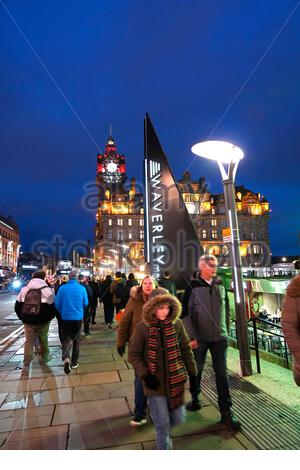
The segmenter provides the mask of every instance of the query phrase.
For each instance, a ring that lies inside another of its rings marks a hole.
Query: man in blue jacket
[[[55,306],[60,314],[62,322],[61,328],[62,344],[62,359],[64,362],[64,372],[68,375],[71,371],[71,367],[77,369],[78,365],[80,342],[80,333],[85,309],[88,304],[88,296],[85,288],[78,283],[76,270],[69,273],[69,281],[59,289],[58,293],[55,300]],[[70,352],[72,346],[71,364],[70,361]]]

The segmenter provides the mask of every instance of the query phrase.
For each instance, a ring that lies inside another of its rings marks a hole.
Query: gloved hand
[[[153,374],[147,373],[142,377],[147,387],[148,388],[152,390],[156,390],[159,386],[160,385],[159,382]]]
[[[125,351],[125,346],[118,346],[117,349],[118,354],[122,357],[124,355]]]
[[[192,396],[198,394],[199,392],[199,387],[198,380],[197,376],[193,375],[189,375],[189,383],[190,385],[189,389],[190,393]]]

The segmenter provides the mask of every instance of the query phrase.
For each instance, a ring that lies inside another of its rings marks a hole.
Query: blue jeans
[[[141,418],[145,418],[147,413],[146,414],[147,402],[147,398],[144,394],[142,379],[135,375],[134,383],[135,395],[135,401],[134,416],[137,417]]]
[[[211,354],[213,367],[215,375],[216,385],[218,396],[218,403],[221,414],[228,412],[231,408],[232,404],[229,388],[227,368],[227,363],[226,365],[228,344],[226,338],[225,338],[215,342],[210,342],[198,341],[199,345],[197,349],[193,350],[198,370],[198,391],[191,398],[197,398],[201,390],[201,379],[205,361],[207,352],[209,350]]]
[[[170,431],[171,427],[179,424],[183,422],[185,417],[185,411],[183,406],[178,407],[174,410],[170,411],[168,407],[168,402],[166,396],[157,395],[148,397],[151,417],[152,418],[156,433],[156,441],[158,450],[172,450],[172,440],[170,436]]]

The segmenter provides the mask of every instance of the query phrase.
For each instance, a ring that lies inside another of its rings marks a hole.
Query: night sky
[[[29,251],[38,240],[50,244],[56,234],[67,244],[79,240],[93,239],[95,208],[88,210],[83,207],[82,201],[87,193],[86,185],[95,183],[97,151],[103,152],[111,124],[119,152],[125,154],[129,179],[133,175],[142,184],[143,146],[143,119],[146,111],[150,114],[174,174],[178,179],[187,168],[195,180],[204,175],[212,192],[222,192],[221,179],[217,163],[195,157],[189,150],[194,143],[208,139],[227,140],[240,146],[246,155],[239,166],[236,183],[264,195],[270,202],[272,211],[270,221],[271,252],[277,255],[299,255],[300,213],[299,209],[300,101],[300,2],[293,0],[276,1],[272,0],[108,0],[62,1],[0,0],[0,109],[1,193],[0,214],[13,216],[20,227],[22,250]]]

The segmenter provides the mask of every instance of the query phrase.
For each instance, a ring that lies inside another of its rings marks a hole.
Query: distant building
[[[219,194],[213,194],[209,192],[203,176],[197,181],[192,181],[191,176],[189,172],[185,172],[182,178],[178,183],[184,202],[195,225],[203,250],[222,258],[223,265],[230,264],[228,244],[223,242],[224,229],[228,228],[228,224],[226,220],[226,215],[225,202],[223,193]],[[238,217],[242,261],[244,265],[259,266],[266,266],[270,265],[269,231],[268,227],[270,210],[268,201],[258,193],[255,193],[243,186],[236,186],[236,205]]]
[[[99,204],[96,216],[95,239],[95,264],[105,272],[107,267],[110,271],[120,270],[125,271],[142,268],[144,263],[144,222],[143,193],[137,191],[135,178],[131,179],[130,187],[126,186],[127,178],[125,156],[117,153],[116,144],[111,134],[105,146],[105,153],[97,155],[97,182],[99,190]],[[204,252],[210,252],[220,258],[225,266],[230,264],[229,248],[228,243],[223,243],[223,230],[227,228],[224,194],[213,194],[208,190],[205,178],[201,177],[198,181],[192,181],[190,172],[185,172],[182,178],[178,182],[178,186],[186,206],[197,231]],[[268,201],[258,193],[254,193],[243,186],[236,186],[236,204],[238,216],[242,259],[243,264],[249,266],[270,266],[269,236],[268,226],[270,209]]]
[[[127,271],[140,266],[144,264],[144,223],[143,194],[137,191],[135,178],[131,179],[130,186],[126,188],[126,183],[127,179],[125,157],[117,153],[117,149],[116,144],[111,134],[105,146],[105,154],[98,154],[97,159],[97,182],[99,190],[99,207],[96,215],[95,242],[95,260],[96,270],[103,271],[109,270],[114,271],[118,270]]]
[[[17,225],[14,220],[10,217],[5,217],[0,214],[0,270],[5,271],[16,272],[19,253],[20,247],[20,238],[19,229]],[[1,274],[5,275],[5,272]]]

